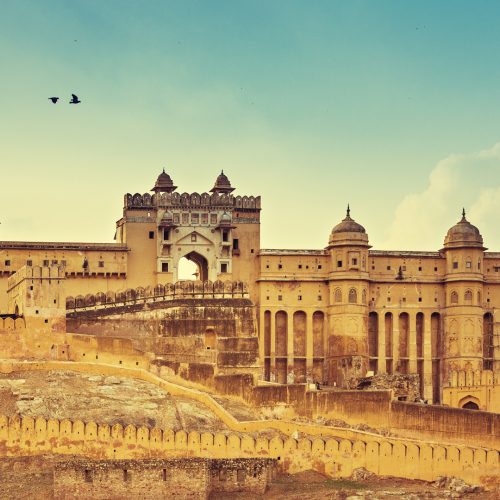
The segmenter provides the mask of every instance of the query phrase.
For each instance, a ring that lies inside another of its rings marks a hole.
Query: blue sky
[[[500,215],[500,80],[500,4],[496,1],[247,1],[110,1],[0,0],[0,105],[0,169],[3,191],[0,201],[0,239],[109,241],[114,233],[114,223],[120,216],[124,192],[149,190],[164,166],[182,191],[208,191],[222,168],[241,194],[263,195],[262,246],[274,248],[320,248],[326,245],[331,228],[344,216],[346,203],[350,202],[353,216],[366,227],[375,248],[438,249],[447,229],[458,220],[463,204],[491,250],[500,250],[500,237],[495,227]],[[71,107],[67,102],[71,93],[79,94],[83,104]],[[53,94],[62,98],[55,107],[46,99]]]

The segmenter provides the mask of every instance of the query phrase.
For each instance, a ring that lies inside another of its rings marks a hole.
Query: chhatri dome
[[[465,209],[463,209],[462,218],[458,223],[448,230],[444,243],[445,248],[454,247],[470,246],[475,247],[483,247],[483,239],[478,228],[470,223],[466,218],[465,213]]]
[[[175,187],[171,178],[165,171],[164,168],[162,172],[158,177],[156,181],[155,185],[152,189],[152,191],[159,192],[174,192],[177,187],[176,185]]]
[[[367,235],[364,227],[351,218],[349,204],[347,207],[346,217],[332,229],[329,243],[338,245],[347,244],[359,244],[368,245],[368,235]]]
[[[228,193],[233,192],[235,188],[232,187],[228,177],[224,174],[223,169],[220,174],[217,178],[214,186],[211,190],[211,192],[222,193]]]

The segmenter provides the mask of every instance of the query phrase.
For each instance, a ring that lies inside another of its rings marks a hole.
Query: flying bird
[[[47,98],[52,101],[52,103],[56,104],[59,99],[58,97],[49,97],[51,98]]]
[[[73,94],[72,95],[72,100],[68,103],[73,104],[77,104],[82,102],[79,100],[77,95]]]

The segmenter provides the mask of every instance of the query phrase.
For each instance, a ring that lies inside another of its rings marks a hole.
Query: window
[[[266,300],[270,300],[270,297],[268,296],[266,296]]]
[[[60,262],[62,266],[66,266],[67,262],[66,260],[61,260],[61,262]]]
[[[169,270],[168,263],[166,262],[162,262],[161,267],[161,271],[164,272],[168,272]]]
[[[27,266],[32,266],[32,260],[27,260],[26,263]]]
[[[49,261],[47,260],[43,260],[43,266],[47,266],[49,265]]]
[[[227,230],[224,230],[222,234],[222,238],[223,242],[228,242],[228,237],[229,235]]]
[[[282,295],[278,295],[278,301],[282,301]]]
[[[266,264],[266,269],[269,269],[269,264]]]
[[[164,229],[163,232],[163,239],[165,240],[169,240],[170,238],[170,230],[168,229]]]
[[[233,248],[234,250],[238,250],[239,248],[239,240],[235,238],[233,240]]]
[[[467,304],[471,304],[472,302],[472,291],[470,290],[468,290],[465,292],[464,299]]]
[[[437,272],[438,270],[438,268],[436,267],[434,267],[434,271]]]
[[[123,469],[123,481],[125,482],[129,481],[130,477],[129,471],[127,469]]]
[[[302,265],[300,263],[298,266],[298,269],[302,269]]]
[[[302,295],[298,295],[298,300],[301,301],[302,299]]]
[[[357,266],[357,258],[353,258],[352,260],[352,264],[353,266]]]
[[[387,267],[387,270],[391,270],[391,266],[389,264]]]
[[[402,267],[401,265],[402,271],[406,271],[406,265],[403,265]]]
[[[176,223],[176,225],[180,224],[180,215],[177,213],[176,212],[173,216],[173,221],[175,225]]]
[[[9,266],[11,265],[11,261],[9,260],[5,260],[5,266]]]
[[[283,265],[282,267],[282,264],[278,264],[278,269],[282,269]]]
[[[458,262],[456,261],[454,262],[453,263],[453,269],[458,269]]]
[[[221,263],[221,273],[227,273],[228,271],[228,264],[226,263]]]
[[[322,269],[322,265],[320,264],[316,267],[319,269],[317,270]]]
[[[98,262],[98,267],[103,268],[104,266],[104,262],[105,261],[101,260],[99,261]]]
[[[322,296],[320,295],[318,295],[318,301],[322,301]]]
[[[208,213],[202,213],[201,216],[201,223],[205,225],[208,224]]]
[[[196,242],[197,240],[197,235],[194,233],[192,233],[191,236],[191,242]]]
[[[254,249],[251,249],[250,252],[251,253],[253,254],[254,253]]]
[[[212,224],[216,224],[217,222],[217,214],[210,214],[210,223]]]
[[[342,293],[340,288],[337,288],[334,293],[334,301],[339,303],[342,302]]]
[[[422,267],[420,265],[418,268],[419,271],[422,271]]]
[[[418,300],[418,302],[422,302],[422,297],[419,297]]]
[[[94,482],[93,481],[92,475],[92,471],[88,469],[87,468],[84,472],[84,478],[85,482],[90,483]]]
[[[355,289],[353,288],[352,287],[349,291],[348,299],[349,303],[356,303],[357,301],[357,293]]]
[[[338,268],[342,267],[342,261],[340,260],[337,261],[337,266]]]
[[[182,213],[182,223],[183,225],[187,225],[189,222],[189,214],[187,213]]]
[[[58,264],[58,260],[52,260],[52,265],[57,265]]]
[[[199,215],[198,213],[194,213],[192,214],[191,215],[191,223],[194,224],[199,224]]]
[[[455,291],[454,290],[451,294],[450,298],[450,302],[453,304],[457,304],[458,302],[458,293]]]
[[[167,469],[164,468],[162,471],[162,477],[163,481],[166,481],[167,479]]]
[[[472,268],[472,264],[470,260],[467,260],[466,263],[466,267],[467,269],[471,269]]]
[[[154,231],[149,231],[149,239],[154,239]]]

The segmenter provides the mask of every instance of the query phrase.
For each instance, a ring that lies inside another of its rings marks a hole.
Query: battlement
[[[70,296],[66,297],[66,309],[106,308],[110,306],[152,302],[159,300],[190,299],[210,299],[239,298],[249,299],[248,285],[240,281],[214,281],[180,281],[173,284],[159,284],[154,287],[141,287],[115,292],[99,292],[95,294],[81,295],[74,297]]]
[[[234,196],[230,194],[208,193],[183,193],[181,194],[176,192],[170,193],[164,193],[154,194],[146,193],[142,195],[138,193],[132,194],[128,193],[124,195],[124,208],[144,208],[167,207],[183,209],[188,208],[206,209],[215,208],[219,209],[224,208],[249,210],[250,211],[260,211],[261,207],[261,196]]]
[[[464,388],[464,387],[487,386],[495,386],[500,385],[500,373],[489,370],[454,370],[450,372],[449,381],[449,387],[459,387]]]
[[[51,266],[24,266],[18,270],[15,274],[8,278],[7,285],[7,290],[8,292],[25,280],[44,279],[56,279],[60,280],[65,279],[65,270],[64,266],[53,265]]]

